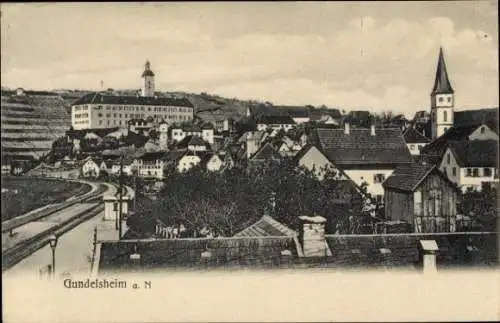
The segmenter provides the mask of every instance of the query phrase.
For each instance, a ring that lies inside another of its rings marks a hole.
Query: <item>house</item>
[[[417,156],[420,155],[420,151],[430,142],[430,139],[429,139],[422,134],[413,127],[408,127],[403,133],[403,137],[406,143],[411,155]]]
[[[430,120],[430,114],[428,111],[422,110],[416,112],[414,118],[413,117],[413,122],[417,124],[427,124]]]
[[[438,164],[440,163],[447,148],[454,142],[480,140],[498,140],[498,135],[486,124],[475,124],[471,125],[462,125],[454,126],[441,136],[422,148],[421,154],[427,162],[434,164]]]
[[[316,146],[312,145],[306,145],[294,156],[293,161],[296,165],[300,167],[304,167],[315,174],[319,180],[323,180],[325,173],[329,170],[334,171],[338,173],[340,172],[334,165]]]
[[[208,171],[219,171],[223,168],[224,164],[224,160],[221,158],[219,154],[212,154],[208,159],[206,162],[206,167]]]
[[[101,171],[101,165],[102,161],[98,158],[88,158],[83,162],[82,169],[82,176],[85,177],[98,177]]]
[[[196,135],[190,135],[185,137],[176,145],[177,149],[187,149],[190,151],[198,152],[203,151],[207,151],[211,150],[210,144],[202,139],[202,138]]]
[[[458,142],[452,142],[447,148],[439,165],[439,169],[454,183],[460,187],[464,192],[469,189],[481,191],[482,183],[489,182],[498,182],[498,140],[475,140],[469,141],[465,140]]]
[[[265,144],[252,155],[248,158],[249,165],[251,165],[255,166],[267,162],[271,161],[278,162],[282,160],[282,157],[278,151],[274,148],[270,142],[268,142]]]
[[[4,161],[2,158],[1,173],[3,175],[10,175],[12,171],[12,167],[10,163],[8,162],[4,162]]]
[[[447,178],[436,166],[427,164],[416,164],[400,165],[394,172],[383,184],[385,192],[384,197],[385,203],[385,213],[386,219],[394,221],[403,221],[411,225],[413,232],[418,233],[447,232],[455,232],[455,222],[458,191],[456,185]]]
[[[454,113],[454,126],[466,126],[486,124],[490,129],[498,135],[499,109],[498,107],[494,108],[490,108],[456,111]]]
[[[137,172],[140,177],[147,178],[154,178],[160,180],[164,178],[164,171],[166,152],[145,152],[142,156],[135,159],[135,165],[137,169]]]
[[[138,134],[142,134],[148,136],[150,131],[154,126],[152,121],[150,121],[142,119],[134,119],[127,120],[128,130],[134,132]]]
[[[264,131],[270,129],[278,131],[282,129],[286,132],[294,127],[296,123],[292,117],[284,115],[285,116],[279,115],[265,115],[261,116],[257,122],[257,131]]]
[[[389,128],[375,129],[375,125],[368,129],[360,128],[350,129],[350,123],[344,123],[344,129],[315,129],[311,137],[311,144],[315,145],[335,166],[340,169],[359,186],[367,186],[367,192],[373,196],[377,202],[382,203],[384,191],[382,185],[386,178],[390,176],[396,167],[402,165],[412,163],[412,158],[408,148],[404,140],[400,129],[393,129]]]
[[[202,159],[201,154],[197,154],[192,152],[185,152],[182,156],[178,161],[177,166],[177,170],[182,173],[187,171],[196,166],[202,162]]]
[[[210,144],[214,144],[214,131],[213,127],[210,123],[205,123],[203,126],[193,125],[171,126],[171,137],[173,141],[179,142],[183,140],[187,136],[197,136],[202,138],[202,139]]]
[[[137,172],[137,167],[133,158],[124,158],[123,161],[123,174],[128,176],[132,175],[136,170]],[[110,174],[119,175],[120,173],[120,166],[121,168],[120,162],[121,164],[120,159],[116,159],[112,162]]]

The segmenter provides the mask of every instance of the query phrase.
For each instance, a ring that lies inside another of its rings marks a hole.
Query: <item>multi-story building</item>
[[[351,129],[349,124],[345,123],[345,129],[316,129],[312,136],[312,142],[331,162],[335,168],[339,169],[359,186],[367,185],[367,192],[378,202],[383,203],[383,197],[384,191],[382,184],[392,173],[398,166],[411,164],[412,160],[409,150],[404,140],[400,129],[386,128],[375,129],[375,126],[371,126],[371,129],[359,128]]]
[[[154,74],[150,69],[150,65],[147,61],[145,70],[143,74],[144,82],[142,92],[142,96],[123,96],[96,92],[85,95],[78,100],[72,105],[71,118],[71,124],[75,130],[84,129],[106,128],[117,127],[126,127],[129,120],[134,119],[152,119],[154,123],[158,123],[163,120],[170,124],[177,122],[191,121],[193,119],[194,109],[193,105],[189,100],[185,99],[162,97],[154,96]]]

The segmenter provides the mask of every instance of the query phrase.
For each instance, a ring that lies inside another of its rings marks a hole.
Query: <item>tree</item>
[[[320,180],[309,170],[295,166],[289,159],[281,162],[269,161],[258,166],[245,169],[232,168],[222,173],[205,172],[199,165],[183,173],[172,171],[168,177],[157,201],[148,217],[143,218],[150,232],[154,232],[154,222],[151,218],[157,219],[166,225],[176,227],[181,224],[185,226],[190,236],[198,236],[207,229],[216,235],[231,236],[261,218],[263,214],[269,213],[278,220],[296,230],[301,229],[298,216],[319,214],[329,219],[329,227],[335,227],[337,223],[344,223],[348,220],[344,214],[338,214],[334,211],[339,209],[334,195],[344,191],[339,188],[338,174],[333,170],[326,171],[324,179]],[[269,207],[271,197],[275,199],[274,208]],[[360,206],[349,205],[349,209],[359,210]]]

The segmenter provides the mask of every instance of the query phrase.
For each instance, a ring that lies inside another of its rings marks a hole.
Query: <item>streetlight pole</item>
[[[123,154],[120,158],[120,167],[119,186],[119,207],[118,222],[119,220],[118,226],[119,232],[118,239],[121,239],[122,233],[122,213],[123,185]]]
[[[57,236],[53,235],[51,235],[51,237],[49,239],[49,244],[51,248],[52,252],[52,277],[55,277],[55,251],[57,244],[58,240]]]

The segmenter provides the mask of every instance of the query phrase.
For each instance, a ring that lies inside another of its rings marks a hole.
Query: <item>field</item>
[[[91,187],[85,184],[49,179],[22,177],[2,177],[1,188],[2,186],[1,201],[1,218],[2,222],[9,219],[26,213],[30,211],[44,206],[50,204],[62,202],[72,196],[83,194],[90,191]]]

